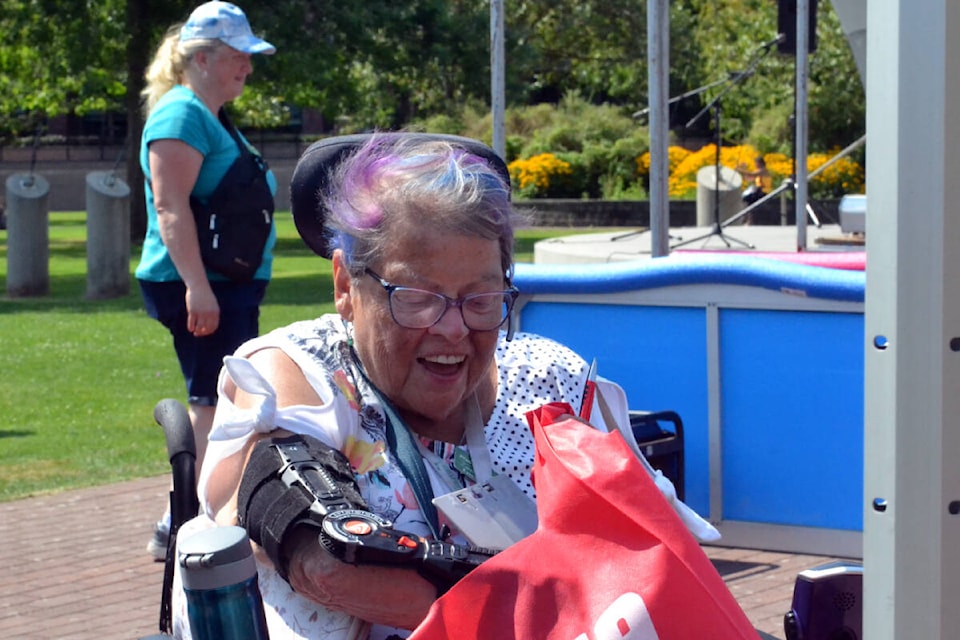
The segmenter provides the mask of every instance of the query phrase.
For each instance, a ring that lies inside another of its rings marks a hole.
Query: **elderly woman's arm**
[[[300,594],[326,607],[350,614],[373,623],[408,629],[415,628],[424,617],[437,596],[435,587],[414,570],[370,565],[355,566],[343,562],[326,551],[318,542],[318,531],[301,526],[291,534],[282,552],[288,561],[288,578],[292,587]],[[271,348],[252,353],[250,359],[276,390],[278,407],[300,404],[318,405],[321,401],[296,364],[279,349]],[[236,522],[236,491],[242,472],[241,456],[220,464],[208,490],[210,495],[225,497],[228,492],[232,495],[218,512],[218,522]],[[253,407],[254,397],[228,384],[226,391],[237,407]]]
[[[288,551],[290,560],[288,571],[290,584],[299,593],[332,609],[342,611],[368,621],[394,627],[413,629],[422,621],[436,597],[435,587],[411,569],[365,565],[349,565],[337,559],[319,545],[316,532],[301,529],[293,533]]]

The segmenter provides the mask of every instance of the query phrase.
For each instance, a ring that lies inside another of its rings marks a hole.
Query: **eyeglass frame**
[[[509,318],[520,292],[518,288],[508,282],[508,288],[500,291],[491,291],[469,294],[456,298],[452,298],[442,293],[391,283],[368,267],[364,267],[363,275],[368,275],[381,285],[388,295],[388,306],[392,319],[398,326],[409,329],[426,329],[434,326],[441,321],[451,307],[456,307],[460,312],[461,318],[465,326],[471,331],[484,332],[498,330]],[[443,309],[432,323],[425,326],[411,327],[399,322],[394,312],[393,303],[393,293],[399,290],[413,291],[430,295],[443,300],[445,305]],[[467,319],[463,312],[463,304],[471,298],[499,294],[504,298],[505,312],[499,323],[492,327],[485,329],[475,329],[469,325]]]

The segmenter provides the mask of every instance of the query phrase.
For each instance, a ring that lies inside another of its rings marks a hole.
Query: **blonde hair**
[[[215,49],[223,44],[217,39],[197,39],[184,42],[180,40],[181,23],[169,28],[145,74],[146,85],[142,92],[144,117],[148,116],[160,98],[177,85],[182,83],[185,69],[197,51]]]

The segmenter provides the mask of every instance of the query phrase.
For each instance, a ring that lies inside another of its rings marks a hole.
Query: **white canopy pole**
[[[669,132],[668,119],[669,81],[669,0],[648,0],[647,34],[648,38],[648,85],[650,149],[651,163],[650,170],[649,207],[652,257],[661,257],[669,254],[669,192],[668,179],[669,175],[668,138]]]
[[[960,394],[960,179],[960,38],[960,4],[953,0],[869,0],[867,7],[867,180],[868,212],[866,218],[867,256],[865,326],[864,479],[864,580],[863,639],[900,640],[907,638],[956,639],[960,625]]]
[[[503,0],[491,0],[490,11],[491,72],[492,143],[492,149],[506,161],[505,107],[505,81],[504,10]]]

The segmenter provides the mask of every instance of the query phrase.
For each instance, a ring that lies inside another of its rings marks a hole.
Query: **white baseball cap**
[[[181,41],[200,39],[216,39],[241,52],[252,54],[261,53],[269,55],[275,53],[276,49],[272,44],[255,36],[243,11],[232,3],[217,1],[211,1],[198,6],[191,14],[179,33]]]

